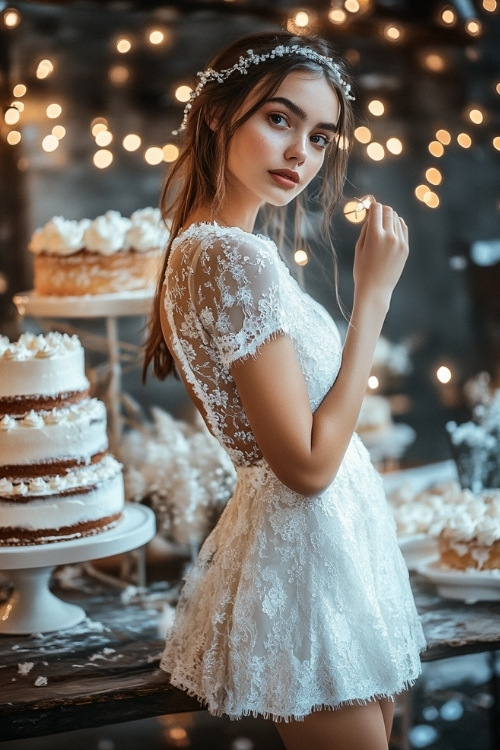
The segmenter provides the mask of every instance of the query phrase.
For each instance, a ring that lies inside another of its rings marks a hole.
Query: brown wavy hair
[[[192,105],[183,135],[183,144],[178,158],[166,176],[161,193],[160,206],[164,220],[170,222],[170,239],[166,248],[159,276],[144,349],[143,381],[152,361],[154,375],[162,380],[175,369],[173,358],[163,338],[160,321],[160,302],[164,277],[172,243],[192,213],[209,205],[214,219],[223,204],[226,190],[226,166],[230,141],[236,130],[256,112],[272,95],[291,71],[302,70],[323,74],[338,96],[340,107],[337,136],[326,152],[325,160],[319,175],[317,199],[323,208],[322,233],[335,255],[330,236],[331,217],[342,196],[350,147],[353,139],[354,117],[351,102],[331,67],[292,53],[249,66],[245,75],[231,75],[221,84],[213,80],[206,83]],[[296,36],[287,32],[271,32],[246,36],[231,44],[213,58],[208,65],[215,70],[223,70],[231,67],[251,49],[256,54],[266,54],[279,45],[308,47],[322,55],[332,57],[339,66],[343,80],[349,82],[349,75],[341,59],[336,56],[322,38]],[[265,211],[267,227],[281,249],[286,238],[286,208],[267,207]],[[306,214],[305,196],[298,196],[293,203],[294,212],[292,246],[298,246],[303,218]],[[246,111],[241,108],[251,91],[257,94]],[[209,126],[215,117],[218,123],[215,131]],[[337,278],[337,267],[334,261],[335,282]]]

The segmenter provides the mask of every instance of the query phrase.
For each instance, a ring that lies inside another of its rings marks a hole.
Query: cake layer
[[[5,337],[0,337],[0,405],[3,409],[3,413],[20,413],[15,405],[17,401],[35,400],[39,397],[57,397],[77,399],[79,395],[88,391],[89,384],[84,371],[84,350],[78,338],[57,332],[51,332],[45,336],[26,333],[21,335],[17,342],[11,342]]]
[[[83,468],[52,479],[48,481],[38,480],[24,485],[25,492],[17,490],[21,485],[0,479],[0,516],[2,523],[0,530],[0,544],[11,545],[35,544],[66,540],[97,533],[115,524],[121,516],[124,505],[124,488],[121,466],[112,456],[107,456],[98,465]]]
[[[470,569],[481,570],[500,570],[500,541],[496,541],[488,545],[482,544],[474,539],[467,542],[456,542],[447,538],[442,534],[439,539],[440,562],[444,566],[463,571]]]
[[[107,450],[108,440],[106,430],[106,408],[103,402],[93,398],[64,409],[57,409],[47,412],[29,412],[24,418],[15,418],[6,414],[0,420],[0,467],[26,466],[44,462],[73,460],[80,463],[90,463],[92,456]],[[1,475],[5,477],[5,471],[1,470]]]
[[[150,250],[146,252],[123,251],[108,255],[82,250],[72,255],[59,256],[42,253],[34,257],[35,290],[39,295],[60,296],[80,296],[88,294],[101,294],[140,290],[154,286],[158,274],[161,255],[160,250]]]

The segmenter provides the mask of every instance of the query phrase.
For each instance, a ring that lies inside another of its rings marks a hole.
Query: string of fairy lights
[[[355,137],[367,158],[375,162],[403,155],[405,147],[400,137],[392,136],[382,141],[374,137],[375,121],[386,114],[388,104],[379,97],[367,101],[367,117],[373,118],[374,126],[360,125],[355,132]],[[474,146],[474,136],[468,128],[479,127],[487,121],[488,114],[482,104],[472,103],[463,114],[463,126],[454,134],[451,129],[439,128],[428,143],[429,156],[439,160],[449,147],[456,144],[464,150]],[[124,151],[141,153],[145,163],[151,166],[175,162],[180,151],[175,142],[145,146],[140,133],[132,132],[124,135],[121,140],[121,147]],[[21,142],[23,117],[29,105],[28,86],[20,81],[14,85],[12,93],[14,98],[4,113],[5,137],[8,144],[15,146]],[[89,130],[95,142],[93,163],[96,169],[108,169],[113,163],[116,149],[120,147],[105,117],[96,117],[90,124]],[[46,106],[45,113],[48,122],[57,121],[42,138],[40,148],[47,153],[55,152],[66,134],[63,108],[58,102],[51,102]],[[442,169],[430,164],[424,171],[421,184],[415,186],[415,197],[431,209],[439,208],[440,200],[437,189],[443,182]],[[345,0],[341,3],[333,0],[327,19],[334,25],[345,24],[349,17],[367,10],[371,0]],[[317,22],[313,11],[299,10],[288,18],[287,28],[296,32],[308,31]],[[117,86],[126,85],[130,72],[128,66],[120,61],[112,64],[108,72],[109,80]],[[405,31],[401,24],[386,22],[381,29],[381,33],[388,43],[399,43],[404,39]],[[446,61],[439,52],[432,51],[425,54],[422,63],[429,71],[439,73],[446,67]],[[17,8],[6,8],[1,15],[1,22],[5,29],[15,29],[22,24],[22,14]],[[161,28],[150,28],[146,33],[147,44],[157,48],[169,42],[169,31]],[[133,50],[138,41],[124,35],[113,41],[117,56],[125,58]],[[354,202],[347,202],[344,212],[347,220],[353,223],[363,222],[366,212]],[[444,5],[440,12],[439,22],[445,27],[452,27],[460,21],[454,7]],[[35,75],[38,80],[50,79],[54,71],[54,61],[43,59],[37,62]],[[188,101],[191,89],[186,83],[180,82],[174,88],[174,98],[181,105]],[[468,18],[463,27],[472,38],[483,33],[480,19]],[[493,13],[497,11],[497,0],[483,0],[482,5],[485,12]],[[492,135],[491,147],[500,151],[500,135]],[[496,94],[500,96],[500,81],[494,82]]]

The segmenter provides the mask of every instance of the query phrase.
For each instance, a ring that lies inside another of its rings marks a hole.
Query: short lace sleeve
[[[193,272],[193,280],[196,288],[195,305],[200,322],[216,349],[224,366],[228,367],[236,360],[250,356],[254,356],[259,346],[268,339],[279,333],[287,333],[280,302],[279,266],[281,262],[275,245],[269,241],[243,232],[239,233],[232,231],[225,234],[220,234],[203,243],[203,248]]]

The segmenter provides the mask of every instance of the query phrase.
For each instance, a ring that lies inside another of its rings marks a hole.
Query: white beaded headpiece
[[[245,56],[240,56],[239,60],[232,67],[219,71],[209,68],[202,72],[198,72],[199,81],[195,89],[191,91],[190,98],[184,109],[183,119],[178,130],[173,131],[174,136],[185,129],[192,103],[199,95],[204,86],[211,81],[222,83],[235,72],[246,75],[248,68],[252,65],[256,65],[267,60],[288,55],[301,55],[321,65],[327,65],[334,73],[348,100],[354,100],[351,90],[351,85],[342,77],[340,67],[332,58],[323,55],[308,47],[297,45],[287,46],[279,45],[267,53],[259,54],[250,49]]]

